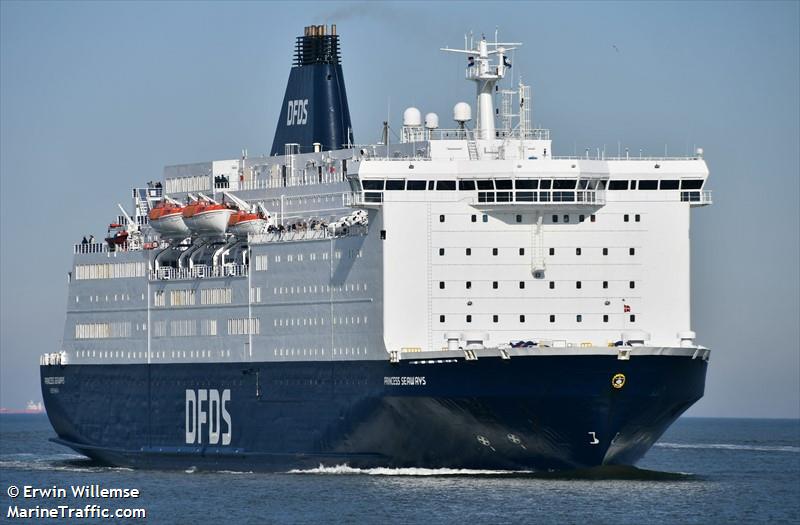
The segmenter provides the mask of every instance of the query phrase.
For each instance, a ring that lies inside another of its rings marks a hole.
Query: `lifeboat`
[[[244,238],[251,234],[263,233],[267,229],[268,222],[261,212],[250,212],[239,210],[231,215],[228,223],[229,231],[236,236]]]
[[[199,200],[186,205],[182,211],[182,217],[187,227],[195,234],[199,236],[209,236],[224,235],[227,229],[230,216],[234,213],[233,209],[226,205],[204,200]]]
[[[156,204],[148,214],[149,223],[152,228],[163,237],[169,239],[182,239],[189,236],[190,231],[185,222],[182,213],[184,208],[179,204],[165,200]]]

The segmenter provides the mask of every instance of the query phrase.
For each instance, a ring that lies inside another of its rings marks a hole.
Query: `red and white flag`
[[[629,305],[625,304],[624,305],[624,313],[629,313],[631,311],[631,307]]]

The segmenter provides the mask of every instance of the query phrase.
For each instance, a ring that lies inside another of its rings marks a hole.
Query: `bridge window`
[[[679,181],[677,180],[661,180],[660,183],[660,189],[663,190],[675,190],[679,189]]]
[[[508,190],[512,189],[512,181],[509,179],[496,179],[495,182],[496,189],[501,190]]]
[[[658,189],[658,180],[640,180],[638,186],[638,190],[654,190]]]
[[[681,181],[681,190],[698,190],[702,188],[704,180],[700,179],[686,179]]]
[[[437,182],[436,190],[452,191],[456,190],[456,180],[441,180]]]
[[[571,179],[557,179],[553,181],[553,189],[560,190],[571,189],[575,189],[577,180]]]
[[[473,191],[476,189],[474,180],[459,180],[459,190],[464,191]]]
[[[363,180],[362,183],[364,190],[384,190],[384,180]]]
[[[422,191],[426,189],[426,180],[408,180],[406,184],[406,189],[410,191]]]
[[[538,189],[538,179],[519,179],[515,181],[516,189]]]
[[[403,190],[405,186],[405,179],[398,179],[394,180],[386,180],[386,190]]]
[[[478,180],[476,181],[478,190],[494,190],[494,184],[493,180]]]
[[[610,180],[608,186],[608,190],[628,190],[628,180]]]
[[[551,189],[552,183],[552,181],[548,179],[544,180],[541,180],[540,185],[540,189],[547,189],[547,190]]]

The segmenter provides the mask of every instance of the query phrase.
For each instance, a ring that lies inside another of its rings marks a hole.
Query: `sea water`
[[[8,518],[9,507],[42,505],[84,508],[88,503],[110,508],[144,508],[146,519],[63,520],[78,523],[285,523],[602,523],[614,524],[671,523],[800,523],[800,420],[763,420],[680,418],[635,468],[604,468],[568,473],[483,471],[444,469],[356,469],[341,465],[275,474],[240,472],[144,471],[99,466],[85,458],[47,440],[55,436],[45,416],[0,415],[0,523],[37,521]],[[83,499],[71,497],[36,501],[8,497],[8,486],[46,488],[68,488],[81,485],[138,490],[138,499]]]

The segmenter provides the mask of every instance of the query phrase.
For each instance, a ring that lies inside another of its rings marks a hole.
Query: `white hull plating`
[[[229,218],[235,212],[230,209],[221,209],[202,212],[198,213],[191,217],[184,218],[185,223],[193,233],[200,236],[219,235],[224,234],[227,229]]]
[[[177,213],[172,215],[162,217],[158,219],[149,221],[150,226],[163,237],[169,239],[179,239],[189,237],[190,231],[181,214]]]

